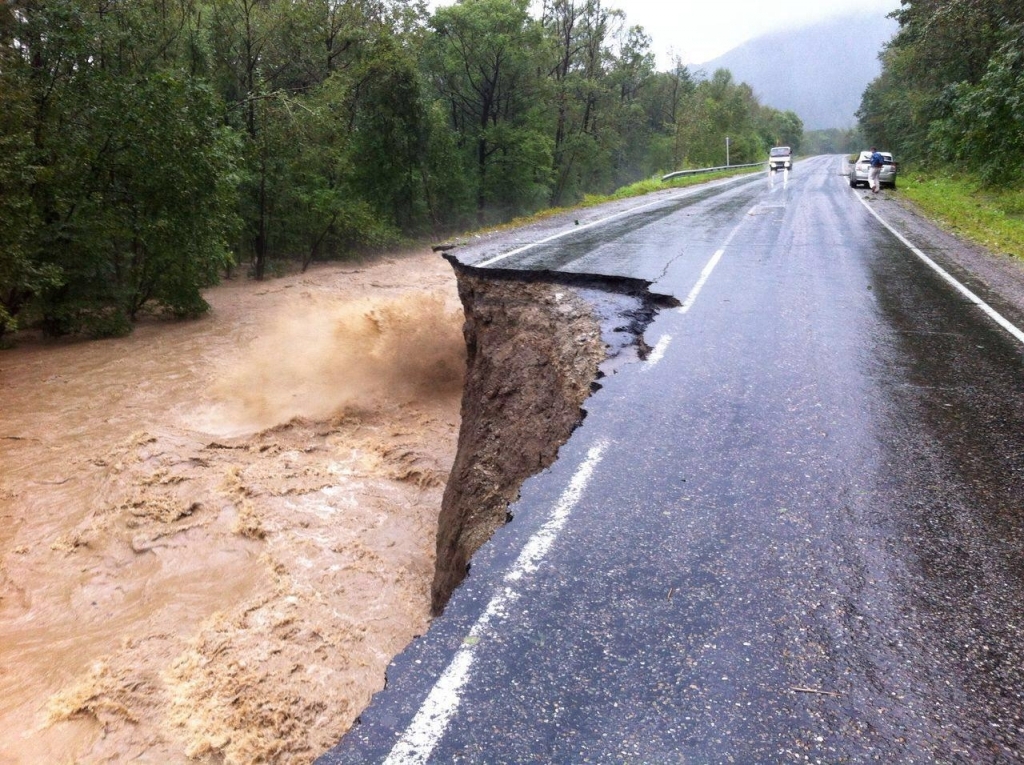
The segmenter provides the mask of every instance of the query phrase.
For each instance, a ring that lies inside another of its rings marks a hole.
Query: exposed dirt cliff
[[[583,404],[599,379],[601,362],[628,347],[643,356],[642,330],[654,315],[655,303],[667,300],[648,293],[646,282],[566,274],[471,269],[452,260],[464,309],[467,362],[458,450],[443,498],[438,524],[435,574],[432,589],[432,610],[437,615],[465,576],[473,553],[508,519],[508,506],[516,500],[523,481],[554,463],[559,449],[584,418]]]

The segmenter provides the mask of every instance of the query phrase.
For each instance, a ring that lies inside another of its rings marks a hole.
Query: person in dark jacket
[[[880,174],[884,163],[884,159],[881,153],[874,147],[872,147],[869,164],[868,179],[870,188],[873,193],[878,193],[880,189]]]

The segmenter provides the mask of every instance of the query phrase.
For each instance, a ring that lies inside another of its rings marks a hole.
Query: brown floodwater
[[[0,357],[0,763],[148,761],[153,762],[309,762],[336,741],[383,683],[387,661],[427,626],[437,510],[455,451],[465,352],[455,279],[448,264],[434,255],[414,254],[355,267],[331,266],[258,284],[238,280],[207,292],[211,314],[195,322],[143,322],[129,338],[58,343],[27,336]]]

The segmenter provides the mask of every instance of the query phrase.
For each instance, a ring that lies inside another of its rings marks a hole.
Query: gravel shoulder
[[[945,229],[937,222],[930,219],[912,202],[899,196],[898,192],[883,192],[879,199],[872,202],[879,214],[912,243],[1016,326],[1024,328],[1024,261],[1010,254],[993,252]]]

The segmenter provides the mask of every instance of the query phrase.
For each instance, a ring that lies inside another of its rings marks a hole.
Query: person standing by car
[[[884,161],[882,154],[878,151],[876,147],[871,147],[870,168],[868,174],[868,180],[872,193],[878,193],[880,189],[880,176]]]

